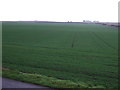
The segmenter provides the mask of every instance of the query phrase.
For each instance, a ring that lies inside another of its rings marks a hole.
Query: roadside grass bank
[[[95,86],[91,84],[87,84],[83,82],[79,83],[76,83],[69,80],[61,80],[56,78],[44,76],[45,75],[35,74],[25,73],[17,71],[18,70],[3,69],[2,71],[2,75],[3,77],[12,79],[20,81],[34,84],[39,85],[45,86],[53,88],[106,88],[102,86]]]

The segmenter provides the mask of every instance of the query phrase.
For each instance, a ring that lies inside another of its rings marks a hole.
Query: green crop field
[[[69,80],[77,83],[82,82],[89,84],[97,85],[101,85],[105,87],[117,87],[118,85],[118,51],[118,29],[113,27],[99,25],[97,24],[90,24],[68,23],[38,23],[18,22],[3,22],[3,31],[2,35],[3,39],[3,67],[6,68],[17,70],[21,72],[28,73],[44,75],[50,77],[52,77],[63,80]]]

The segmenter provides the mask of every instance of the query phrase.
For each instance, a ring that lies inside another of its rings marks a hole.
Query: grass
[[[103,88],[103,86],[94,86],[86,84],[82,82],[80,83],[76,83],[69,80],[61,80],[56,78],[44,76],[45,75],[35,74],[23,73],[16,70],[12,70],[8,69],[9,70],[3,70],[3,73],[4,77],[9,78],[10,78],[21,81],[35,84],[40,85],[41,85],[54,88]]]
[[[16,70],[25,73],[41,75],[49,77],[52,77],[61,80],[68,80],[72,82],[78,83],[83,82],[87,84],[90,84],[94,86],[101,85],[105,87],[117,88],[118,84],[118,51],[118,33],[117,28],[109,27],[100,25],[90,24],[61,23],[29,23],[21,22],[23,23],[13,22],[3,22],[3,67]]]

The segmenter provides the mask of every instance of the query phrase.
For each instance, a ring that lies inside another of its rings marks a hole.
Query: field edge
[[[91,84],[87,84],[83,82],[79,83],[76,83],[69,80],[62,80],[55,78],[42,75],[38,74],[36,74],[24,73],[17,70],[12,70],[4,68],[2,70],[2,77],[9,78],[15,80],[21,81],[23,82],[30,83],[38,85],[40,85],[52,88],[106,88],[103,86],[99,85],[95,86]]]

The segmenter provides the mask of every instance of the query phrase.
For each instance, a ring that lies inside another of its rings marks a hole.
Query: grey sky
[[[0,0],[0,20],[5,20],[9,21],[18,20],[32,20],[49,21],[74,21],[91,20],[96,20],[106,22],[117,22],[118,20],[118,1],[120,0]]]

